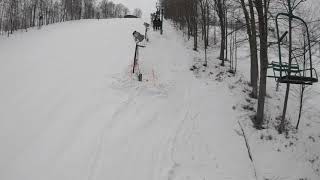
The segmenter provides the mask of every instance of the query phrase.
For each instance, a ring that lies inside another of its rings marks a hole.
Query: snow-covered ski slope
[[[186,179],[195,180],[214,179],[247,180],[254,179],[254,174],[243,138],[234,129],[238,129],[237,114],[232,108],[235,100],[227,87],[217,83],[207,83],[197,80],[189,69],[193,60],[189,52],[184,46],[184,41],[171,26],[167,25],[163,37],[156,32],[150,32],[150,41],[145,48],[140,51],[140,68],[144,76],[144,82],[137,82],[130,73],[135,45],[132,36],[134,29],[143,32],[143,20],[132,20],[117,19],[113,20],[83,20],[47,26],[40,30],[32,30],[26,33],[17,33],[10,37],[1,37],[0,48],[0,180],[154,180],[179,180]]]

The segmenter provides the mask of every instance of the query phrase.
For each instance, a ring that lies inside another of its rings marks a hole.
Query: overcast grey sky
[[[157,0],[111,0],[116,3],[121,3],[123,4],[130,9],[131,12],[134,8],[138,8],[142,9],[144,18],[145,17],[149,17],[149,14],[154,11],[155,11],[155,8]]]

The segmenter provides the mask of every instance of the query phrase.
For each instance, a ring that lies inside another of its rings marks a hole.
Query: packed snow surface
[[[234,101],[229,92],[217,85],[212,86],[197,80],[189,69],[193,59],[174,29],[168,26],[163,37],[157,32],[150,32],[150,41],[145,48],[140,50],[140,69],[144,76],[144,82],[137,82],[130,73],[135,45],[131,34],[135,30],[143,32],[143,21],[116,19],[114,20],[89,20],[69,22],[47,26],[40,30],[31,30],[26,33],[17,33],[8,38],[1,36],[0,96],[0,180],[92,180],[96,179],[113,180],[216,179],[229,179],[246,180],[254,178],[254,176],[243,139],[233,130],[237,128],[236,114],[230,106]]]

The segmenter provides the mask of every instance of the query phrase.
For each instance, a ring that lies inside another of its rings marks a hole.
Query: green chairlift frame
[[[275,78],[276,82],[281,83],[298,84],[311,85],[318,82],[318,76],[316,71],[313,67],[312,60],[312,55],[311,46],[310,35],[307,23],[301,18],[292,14],[286,13],[279,13],[276,17],[276,27],[278,42],[277,41],[278,46],[279,56],[279,62],[272,62],[268,65],[268,69],[273,69],[273,75],[269,75],[268,77],[270,77]],[[307,46],[306,44],[307,51],[305,51],[305,53],[309,53],[309,59],[304,59],[303,65],[302,69],[301,66],[300,68],[298,62],[297,64],[293,64],[291,59],[290,58],[289,63],[285,62],[282,61],[281,50],[281,43],[288,33],[288,31],[287,31],[282,35],[280,37],[279,24],[279,17],[280,17],[283,16],[288,17],[289,21],[294,19],[299,21],[303,24],[306,29],[307,37]],[[309,68],[306,67],[306,61],[309,61]]]

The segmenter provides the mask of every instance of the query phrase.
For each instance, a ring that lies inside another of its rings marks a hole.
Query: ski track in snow
[[[149,32],[150,41],[145,49],[141,49],[139,65],[145,82],[139,83],[128,73],[134,51],[134,43],[131,35],[134,30],[143,31],[143,20],[133,20],[113,19],[115,20],[84,20],[47,26],[40,30],[32,30],[27,33],[19,33],[7,39],[3,38],[0,44],[1,54],[5,57],[1,60],[0,77],[3,87],[0,91],[1,104],[0,125],[0,179],[7,180],[68,180],[73,179],[82,180],[97,180],[101,179],[116,180],[185,180],[222,179],[249,180],[254,178],[250,169],[251,165],[241,138],[233,131],[237,126],[237,114],[231,108],[234,101],[227,88],[216,84],[208,84],[195,78],[189,68],[193,62],[192,52],[185,48],[183,40],[170,24],[165,24],[165,32],[163,36],[156,32]],[[13,54],[9,51],[16,48],[22,54]],[[35,47],[29,46],[31,42]]]

